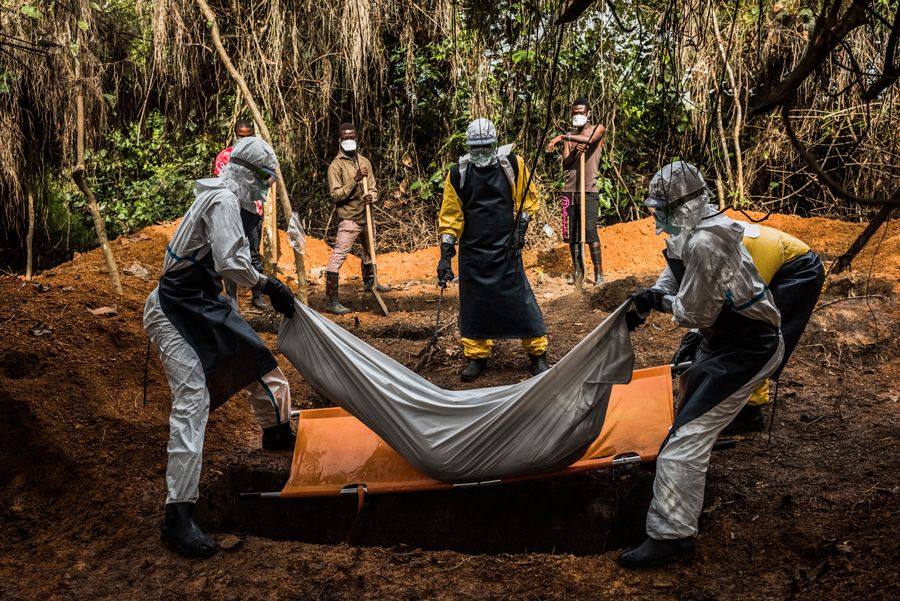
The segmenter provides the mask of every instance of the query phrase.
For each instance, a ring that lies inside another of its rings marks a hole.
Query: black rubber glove
[[[646,320],[645,318],[640,316],[635,310],[631,310],[625,313],[625,317],[626,325],[629,332],[632,332],[636,329],[644,324]]]
[[[517,229],[514,235],[513,244],[515,249],[520,250],[525,246],[526,233],[529,223],[529,221],[520,216]]]
[[[664,311],[663,300],[665,295],[661,291],[653,289],[642,288],[632,295],[632,300],[634,304],[634,309],[641,315],[645,315],[649,314],[651,310]]]
[[[275,277],[266,276],[266,280],[259,288],[262,293],[269,297],[272,307],[278,312],[290,318],[294,315],[295,311],[294,302],[295,297],[288,287]]]
[[[682,339],[680,344],[673,357],[671,363],[675,365],[688,362],[693,362],[700,345],[704,339],[701,333],[694,331],[689,331]]]
[[[438,282],[442,287],[454,279],[454,274],[452,270],[451,261],[456,253],[455,245],[444,241],[441,245],[441,254],[437,269]]]

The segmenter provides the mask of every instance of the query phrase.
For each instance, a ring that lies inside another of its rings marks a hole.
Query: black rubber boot
[[[469,382],[474,380],[483,373],[486,366],[487,358],[468,358],[468,362],[460,375],[460,379],[465,382]]]
[[[691,556],[695,549],[695,543],[693,537],[667,540],[659,540],[648,537],[642,544],[623,553],[618,557],[618,562],[621,566],[634,569],[658,566],[685,559]]]
[[[336,315],[344,315],[352,312],[350,309],[342,305],[339,300],[339,273],[335,272],[326,272],[326,297],[327,303],[325,307],[325,311]]]
[[[170,503],[166,505],[164,523],[160,531],[162,540],[174,546],[176,550],[186,555],[197,557],[209,557],[215,554],[218,549],[216,541],[202,531],[194,521],[192,516],[195,503],[183,502],[181,503]]]
[[[262,437],[262,446],[264,450],[270,451],[293,450],[296,442],[296,435],[289,422],[285,422],[276,426],[264,429]]]
[[[263,311],[269,308],[263,297],[262,293],[255,289],[252,289],[252,305],[257,309]]]
[[[600,243],[590,243],[590,254],[594,269],[594,286],[604,283],[604,279],[602,265],[602,252]]]
[[[375,270],[372,264],[366,264],[362,264],[363,287],[364,291],[372,291],[375,278]],[[391,288],[380,284],[377,284],[377,292],[386,292],[391,290]]]
[[[745,405],[735,417],[729,425],[725,427],[722,433],[728,435],[764,431],[764,419],[760,405]]]
[[[237,284],[225,280],[225,287],[226,295],[231,303],[235,311],[239,311],[239,307],[236,296],[237,294]]]
[[[570,253],[572,260],[574,274],[566,279],[568,284],[574,284],[576,280],[583,276],[582,261],[581,259],[583,254],[582,245],[580,244],[570,244]]]
[[[533,375],[537,375],[549,370],[549,366],[547,361],[546,352],[539,355],[533,355],[529,354],[529,358],[531,365]]]

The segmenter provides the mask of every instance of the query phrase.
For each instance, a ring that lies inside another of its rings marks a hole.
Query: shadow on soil
[[[366,496],[364,507],[357,518],[357,495],[303,499],[240,499],[240,492],[280,491],[288,475],[280,470],[238,465],[211,484],[198,505],[197,518],[213,532],[238,532],[279,540],[294,540],[322,544],[350,543],[354,545],[445,550],[474,554],[520,553],[525,552],[594,554],[640,542],[643,536],[643,522],[650,499],[652,472],[645,467],[623,468],[604,473],[589,473],[536,481],[454,491],[374,495]]]

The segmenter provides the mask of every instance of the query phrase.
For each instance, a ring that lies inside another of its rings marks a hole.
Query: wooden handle
[[[585,180],[584,174],[585,164],[585,153],[579,153],[579,182],[580,204],[580,238],[579,242],[583,245],[586,241],[586,226],[585,222],[586,216],[586,203]]]
[[[371,207],[369,203],[365,202],[365,198],[368,194],[367,176],[362,179],[364,201],[366,220],[368,246],[369,254],[373,264],[376,262],[375,257],[374,229],[372,219]]]

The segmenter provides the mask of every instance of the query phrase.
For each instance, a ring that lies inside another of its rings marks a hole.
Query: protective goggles
[[[241,166],[251,171],[256,177],[270,185],[276,182],[275,172],[271,170],[254,164],[248,161],[238,158],[230,157],[229,162],[239,166]]]
[[[657,196],[651,196],[645,199],[644,203],[645,207],[652,209],[665,209],[671,211],[700,196],[704,193],[705,188],[701,188],[697,190],[671,202],[668,199]]]

